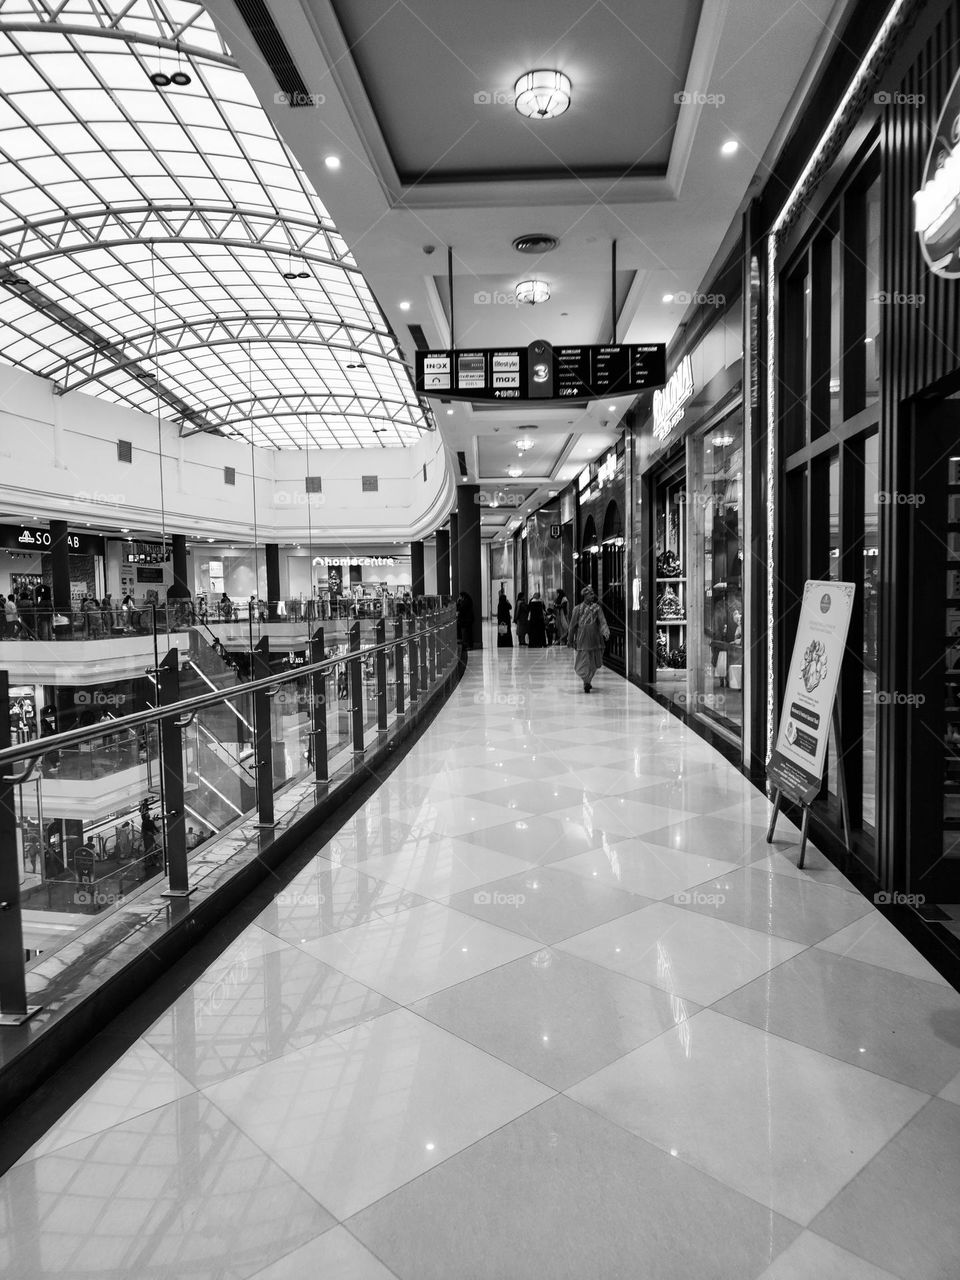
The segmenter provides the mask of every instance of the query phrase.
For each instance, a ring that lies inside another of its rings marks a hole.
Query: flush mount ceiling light
[[[720,149],[722,154],[726,156],[732,155],[736,153],[739,147],[739,142],[735,139],[729,139],[723,143]]]
[[[334,154],[329,154],[323,158],[326,169],[333,171],[339,170],[341,166],[341,161],[340,157]]]
[[[556,118],[568,109],[571,99],[571,80],[561,72],[553,70],[534,70],[518,78],[514,87],[516,110],[526,117],[538,120]]]
[[[519,282],[516,286],[515,292],[518,303],[534,305],[548,301],[551,296],[549,286],[543,281],[529,279]]]

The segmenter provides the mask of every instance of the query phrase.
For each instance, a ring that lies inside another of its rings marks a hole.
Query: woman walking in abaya
[[[506,596],[503,586],[501,586],[497,605],[497,620],[498,628],[497,647],[513,647],[511,624],[511,606]]]
[[[609,629],[602,610],[592,589],[587,586],[582,593],[581,602],[572,612],[566,645],[576,650],[574,670],[583,683],[584,692],[591,692],[593,678],[597,670],[602,666],[604,642],[609,638]]]
[[[522,592],[517,593],[515,611],[516,617],[517,637],[519,646],[524,646],[527,641],[527,630],[528,604]]]
[[[530,601],[527,616],[527,642],[529,647],[546,647],[546,617],[544,605],[539,591],[535,591]]]
[[[562,587],[557,592],[555,604],[556,626],[556,642],[561,645],[566,643],[570,620],[570,609],[568,597]]]

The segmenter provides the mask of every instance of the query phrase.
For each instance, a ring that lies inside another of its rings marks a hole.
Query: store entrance
[[[960,403],[949,401],[919,410],[912,448],[910,492],[893,495],[909,529],[912,591],[908,645],[908,681],[905,690],[884,691],[887,698],[895,700],[892,715],[906,725],[909,759],[909,784],[903,791],[911,796],[905,885],[910,893],[924,895],[924,915],[936,904],[960,927]]]

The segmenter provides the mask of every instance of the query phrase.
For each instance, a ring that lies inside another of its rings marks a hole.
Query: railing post
[[[253,693],[256,794],[257,792],[258,824],[261,828],[272,828],[276,826],[274,811],[271,715],[271,695],[265,688]],[[269,662],[269,636],[263,636],[252,651],[252,664],[251,679],[256,680],[268,678],[272,674]]]
[[[349,685],[353,743],[354,754],[362,754],[364,750],[363,697],[362,666],[360,656],[351,656],[348,661]],[[359,621],[354,621],[349,628],[349,652],[354,655],[359,653],[361,642],[361,630]]]
[[[421,696],[425,696],[429,688],[428,675],[428,637],[427,633],[428,621],[426,616],[422,615],[418,618],[419,642],[420,682]]]
[[[14,786],[9,782],[15,766],[0,767],[0,1025],[19,1025],[36,1013],[40,1007],[27,1005],[25,961],[20,896],[20,878],[17,851],[17,823]],[[8,673],[0,670],[0,750],[10,747],[9,692]],[[41,830],[40,835],[40,858],[45,857]]]
[[[396,710],[398,716],[404,714],[405,706],[404,657],[403,631],[404,627],[403,617],[396,617],[394,621],[395,656],[394,655],[396,699]]]
[[[311,678],[311,707],[312,747],[314,758],[315,779],[319,782],[328,781],[327,714],[327,671],[321,671],[313,674]],[[324,632],[321,626],[314,631],[310,641],[310,661],[312,665],[325,659]]]
[[[429,673],[431,688],[435,682],[437,676],[438,656],[438,634],[434,627],[436,619],[434,618],[429,621],[430,630],[428,639],[429,665]]]
[[[418,697],[419,679],[418,644],[416,636],[417,628],[417,618],[411,617],[408,621],[409,688],[411,709],[413,709]]]
[[[184,790],[182,729],[176,717],[168,716],[159,723],[160,764],[162,781],[161,794],[161,831],[163,835],[168,884],[163,896],[182,897],[189,895],[188,869],[184,815]],[[157,669],[157,684],[158,706],[170,706],[180,700],[179,653],[175,648],[169,650]]]
[[[380,646],[385,646],[385,622],[382,616],[375,622],[375,642],[378,648],[375,658],[375,668],[377,695],[377,726],[379,732],[386,732],[388,725],[387,672],[386,649]]]

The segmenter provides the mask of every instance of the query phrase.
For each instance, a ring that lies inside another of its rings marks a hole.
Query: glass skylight
[[[379,447],[411,444],[431,425],[373,294],[308,179],[280,138],[201,5],[176,0],[0,0],[0,359],[49,378],[64,390],[84,390],[181,424],[182,431],[217,430],[269,447]],[[191,77],[190,85],[155,88],[148,77],[181,69]]]

